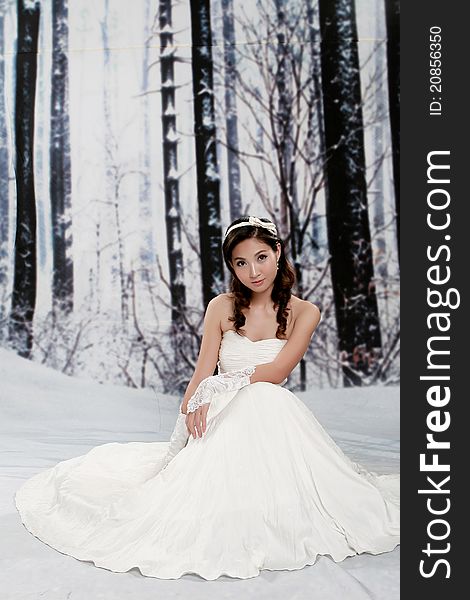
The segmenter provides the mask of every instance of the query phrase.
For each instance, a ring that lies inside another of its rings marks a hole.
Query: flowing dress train
[[[164,469],[163,462],[169,442],[106,443],[94,448],[84,455],[63,461],[27,480],[16,493],[15,500],[23,524],[36,537],[61,552],[116,572],[124,572],[136,566],[143,575],[167,579],[175,579],[193,572],[210,581],[224,574],[238,578],[256,577],[262,569],[291,570],[314,564],[319,555],[328,555],[336,562],[359,553],[377,554],[393,550],[399,543],[399,475],[380,475],[368,471],[345,455],[301,400],[281,385],[257,381],[237,391],[214,395],[209,408],[206,431],[202,438],[190,438],[187,444]],[[219,370],[223,372],[272,361],[287,341],[274,338],[254,342],[230,330],[223,334],[219,355]]]

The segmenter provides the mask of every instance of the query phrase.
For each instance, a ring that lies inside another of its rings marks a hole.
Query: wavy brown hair
[[[276,337],[282,339],[287,327],[287,318],[290,310],[287,306],[291,296],[291,290],[296,282],[295,270],[285,256],[283,240],[265,228],[251,225],[247,223],[246,227],[237,227],[225,237],[222,249],[225,263],[231,274],[230,291],[233,295],[233,315],[228,319],[234,322],[235,331],[239,333],[245,323],[245,317],[242,312],[242,308],[249,308],[252,291],[248,288],[236,277],[231,262],[233,248],[239,243],[246,239],[255,238],[269,245],[275,253],[279,242],[281,250],[278,262],[279,266],[271,294],[271,298],[277,311],[276,317],[278,324]],[[247,215],[232,222],[226,231],[226,233],[231,226],[249,220]],[[269,219],[261,217],[260,221],[272,223]]]

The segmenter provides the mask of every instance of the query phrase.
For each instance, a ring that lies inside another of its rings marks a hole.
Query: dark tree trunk
[[[36,207],[34,187],[33,153],[34,147],[34,112],[36,85],[38,37],[40,13],[39,2],[27,9],[23,0],[17,0],[17,24],[18,30],[16,64],[15,129],[16,155],[17,219],[16,227],[14,276],[9,334],[20,355],[28,359],[32,350],[33,331],[32,327],[36,300],[36,280],[37,276],[36,253]]]
[[[6,10],[6,4],[4,0],[0,0],[0,291],[4,291],[6,285],[8,276],[8,244],[9,222],[9,164],[8,143],[6,122],[5,89],[4,30],[4,17]],[[0,306],[0,320],[3,313],[3,306]]]
[[[171,314],[172,331],[175,342],[175,358],[178,364],[184,340],[182,334],[184,330],[184,312],[186,308],[186,300],[181,233],[181,213],[179,199],[179,189],[178,156],[177,152],[178,142],[175,105],[175,86],[174,77],[175,47],[173,41],[172,14],[172,0],[160,0],[159,11],[160,40],[161,44],[160,56],[161,78],[163,153],[166,234],[169,267],[171,302],[172,307]]]
[[[281,204],[280,208],[281,220],[285,228],[285,233],[290,232],[290,251],[296,274],[298,296],[303,299],[303,286],[301,262],[302,244],[301,228],[299,219],[300,209],[298,202],[295,161],[295,146],[293,138],[294,100],[294,89],[291,63],[295,60],[291,43],[286,10],[286,0],[275,0],[277,15],[277,59],[276,84],[278,96],[277,129],[275,137],[278,151],[278,157],[281,187]],[[304,392],[306,388],[306,363],[303,357],[299,365],[299,389]]]
[[[67,314],[73,310],[73,278],[72,241],[71,186],[71,175],[68,76],[68,0],[52,0],[52,50],[51,101],[50,184],[53,256],[53,277],[52,294],[53,308],[64,310]]]
[[[320,0],[320,19],[322,38],[322,72],[325,132],[327,150],[327,215],[329,244],[331,256],[331,272],[335,302],[340,358],[343,364],[344,386],[360,385],[366,381],[381,350],[381,338],[374,281],[374,275],[368,215],[361,95],[354,0]]]
[[[279,228],[284,239],[290,234],[290,242],[292,258],[295,262],[295,256],[296,247],[293,229],[294,224],[289,220],[292,215],[291,205],[292,195],[290,186],[291,144],[291,121],[292,99],[290,92],[289,50],[286,38],[286,31],[285,0],[275,0],[277,27],[277,39],[275,80],[278,98],[278,103],[275,121],[275,131],[273,131],[279,167],[280,189],[280,219]]]
[[[217,162],[213,80],[213,66],[211,50],[212,40],[210,18],[210,0],[191,0],[192,58],[192,68],[194,111],[194,124],[196,151],[197,183],[199,218],[199,230],[201,254],[203,301],[205,308],[211,299],[223,291],[224,281],[221,247],[220,199],[219,194],[220,181]]]
[[[385,6],[387,37],[388,88],[389,92],[389,107],[392,143],[394,183],[396,212],[397,239],[398,241],[398,257],[400,260],[400,0],[385,0]]]
[[[238,144],[238,123],[235,88],[236,84],[236,68],[235,31],[233,11],[233,0],[222,0],[223,22],[224,52],[225,80],[225,102],[227,138],[228,181],[230,210],[230,217],[232,221],[242,216],[242,207],[240,183],[240,170],[238,156],[239,147]]]
[[[290,234],[290,253],[296,271],[298,294],[302,298],[303,290],[302,273],[300,261],[302,249],[302,238],[299,218],[300,212],[297,194],[296,169],[295,165],[297,148],[294,140],[293,127],[293,122],[295,118],[295,96],[298,91],[294,84],[292,72],[292,63],[296,61],[290,39],[290,25],[286,11],[286,0],[275,0],[277,15],[277,59],[275,80],[278,97],[278,108],[276,118],[276,130],[274,136],[278,157],[281,191],[281,204],[280,208],[281,220],[285,228],[285,235]],[[301,372],[306,366],[301,362]]]

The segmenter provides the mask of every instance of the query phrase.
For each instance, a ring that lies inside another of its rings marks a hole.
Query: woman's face
[[[277,273],[277,261],[281,252],[279,242],[275,253],[270,246],[258,239],[254,238],[249,238],[237,244],[232,251],[232,265],[236,276],[245,286],[254,291],[260,291],[265,290],[274,283]]]

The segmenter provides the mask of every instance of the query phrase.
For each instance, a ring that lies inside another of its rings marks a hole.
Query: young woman
[[[40,539],[60,551],[112,571],[123,572],[136,567],[146,576],[173,579],[192,572],[211,580],[223,574],[238,578],[256,577],[262,569],[298,569],[315,563],[318,556],[328,554],[336,563],[353,554],[387,552],[399,545],[399,475],[375,475],[347,458],[300,399],[282,386],[306,351],[321,317],[318,307],[291,294],[295,276],[273,222],[252,216],[235,220],[226,231],[223,246],[224,259],[232,275],[231,292],[215,297],[208,305],[205,316],[203,338],[195,371],[186,391],[170,442],[102,444],[83,456],[64,461],[28,480],[16,494],[16,504],[25,527]]]

